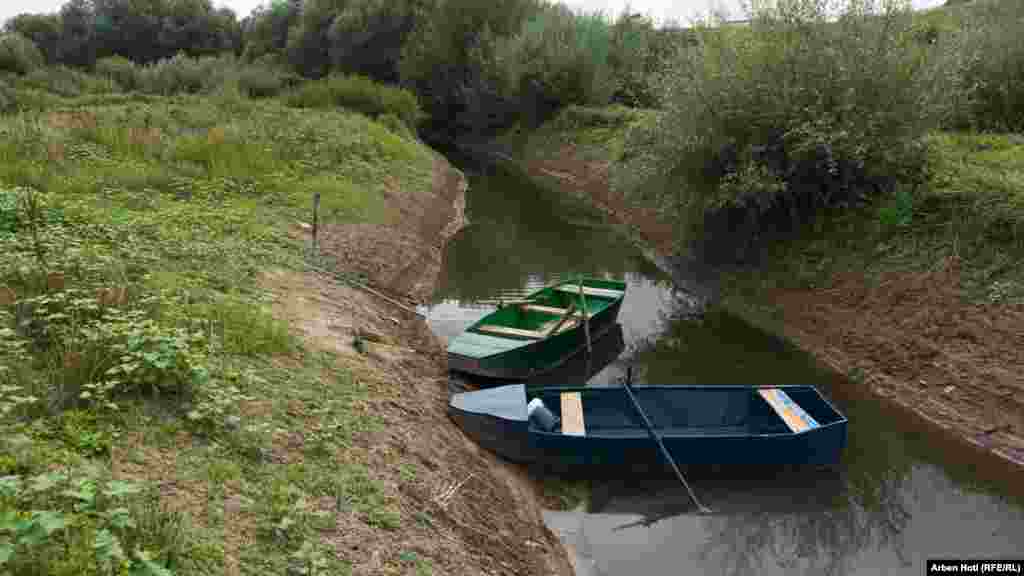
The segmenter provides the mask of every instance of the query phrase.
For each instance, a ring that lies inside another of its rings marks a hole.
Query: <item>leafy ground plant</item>
[[[322,506],[321,497],[334,497],[370,529],[388,531],[402,523],[389,491],[360,463],[340,471],[331,457],[378,424],[357,407],[368,392],[335,359],[312,354],[299,344],[287,322],[273,316],[258,277],[263,269],[301,269],[303,244],[291,234],[296,222],[307,220],[312,194],[321,193],[321,218],[328,222],[384,222],[389,216],[382,199],[385,188],[428,189],[434,158],[424,146],[360,115],[339,109],[297,110],[273,99],[185,96],[140,98],[103,93],[89,97],[55,96],[47,104],[0,119],[0,321],[0,573],[32,575],[194,575],[226,572],[344,574],[349,565],[320,543],[339,508]],[[309,465],[281,464],[281,439],[308,433]],[[167,77],[187,63],[180,60],[160,68]],[[59,77],[36,74],[39,88]],[[258,543],[259,558],[244,552]],[[293,406],[308,404],[299,418]]]

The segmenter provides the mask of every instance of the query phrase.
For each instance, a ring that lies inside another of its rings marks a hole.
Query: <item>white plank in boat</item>
[[[758,390],[759,393],[785,422],[792,432],[797,433],[819,427],[819,424],[782,390],[773,388],[763,388]]]
[[[517,336],[540,339],[544,338],[545,334],[541,332],[508,327],[496,325],[482,325],[476,328],[480,331],[491,333]]]
[[[568,312],[568,309],[562,308],[538,305],[523,305],[523,309],[527,311],[533,311],[562,316]],[[582,311],[577,310],[571,315],[576,316],[582,316]]]
[[[580,324],[580,319],[575,317],[571,317],[558,329],[557,333],[561,333],[576,327]],[[561,319],[554,319],[545,323],[538,327],[538,331],[547,334],[551,331],[560,320]]]
[[[577,392],[567,392],[561,394],[561,409],[562,433],[566,435],[572,435],[581,436],[585,435],[585,429],[581,393]]]
[[[584,286],[583,291],[584,295],[594,296],[617,299],[623,296],[623,292],[616,290],[588,287]],[[561,285],[554,288],[559,291],[578,295],[580,291],[579,285]]]

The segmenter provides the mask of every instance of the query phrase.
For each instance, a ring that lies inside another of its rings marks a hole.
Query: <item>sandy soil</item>
[[[359,520],[343,517],[331,543],[343,556],[367,559],[354,567],[354,574],[381,574],[383,568],[377,559],[393,557],[400,551],[413,551],[431,560],[434,574],[572,575],[572,567],[557,537],[547,529],[542,521],[538,487],[518,469],[477,448],[447,417],[447,371],[444,350],[420,317],[379,297],[320,275],[278,271],[265,274],[262,284],[278,295],[276,311],[298,328],[308,343],[338,352],[349,370],[372,387],[370,410],[384,418],[385,430],[363,439],[340,457],[362,461],[374,468],[374,475],[391,484],[404,518],[432,517],[431,527],[407,521],[387,539]],[[390,225],[327,226],[321,248],[349,271],[363,272],[374,289],[405,303],[420,302],[431,293],[440,270],[441,251],[446,241],[464,224],[465,178],[442,158],[437,158],[432,191],[393,191],[389,204],[401,213]],[[398,463],[414,462],[419,471],[414,481],[399,480]],[[366,354],[355,351],[351,344],[357,334],[366,342]],[[456,486],[453,496],[446,502],[440,496]],[[295,234],[308,234],[297,226]]]
[[[960,263],[949,259],[923,275],[889,271],[875,287],[856,275],[836,276],[831,286],[823,288],[775,290],[765,296],[767,302],[782,309],[784,336],[843,374],[854,375],[876,393],[977,447],[1024,467],[1024,307],[1001,304],[966,304],[958,292]],[[651,211],[635,209],[607,186],[608,165],[579,161],[571,144],[542,159],[519,166],[532,177],[589,200],[607,215],[612,223],[627,227],[663,259],[672,257],[671,228]]]

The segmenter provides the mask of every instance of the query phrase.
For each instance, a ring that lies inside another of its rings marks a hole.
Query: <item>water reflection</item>
[[[470,224],[456,235],[446,248],[442,273],[432,303],[437,304],[446,301],[478,303],[513,297],[556,280],[572,278],[580,274],[619,278],[633,272],[668,283],[656,267],[644,260],[636,249],[615,233],[592,225],[596,217],[588,210],[537,188],[516,176],[492,166],[470,176],[470,192],[467,196],[467,213]]]
[[[925,559],[946,556],[975,557],[1004,557],[1020,552],[1022,542],[1019,530],[1024,513],[987,494],[961,492],[939,467],[916,464],[906,476],[885,479],[878,488],[879,498],[870,504],[844,487],[844,479],[824,471],[820,474],[788,473],[774,478],[726,474],[698,476],[693,482],[704,487],[701,498],[715,512],[709,516],[670,513],[673,507],[688,509],[684,490],[660,483],[645,494],[636,488],[625,488],[589,513],[548,513],[549,520],[574,546],[595,574],[643,574],[653,576],[686,573],[732,576],[743,574],[816,574],[838,576],[858,574],[920,574]]]

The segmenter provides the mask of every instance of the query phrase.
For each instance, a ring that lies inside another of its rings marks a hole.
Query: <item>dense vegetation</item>
[[[427,114],[425,128],[451,137],[513,122],[521,114],[542,118],[556,108],[571,104],[603,105],[611,102],[648,106],[656,102],[648,81],[687,33],[672,29],[655,29],[652,20],[624,12],[614,23],[599,14],[578,14],[543,0],[504,0],[495,4],[460,0],[331,0],[276,0],[240,20],[228,9],[215,10],[209,0],[155,0],[143,3],[126,0],[70,0],[58,14],[24,14],[8,20],[0,46],[0,70],[24,75],[46,65],[119,75],[123,89],[152,91],[157,80],[119,72],[127,58],[138,66],[155,65],[176,58],[241,57],[246,83],[264,91],[281,83],[281,73],[316,79],[331,75],[360,75],[382,83],[402,85],[416,94]],[[200,77],[208,77],[209,70],[181,73],[189,91],[197,91]]]
[[[680,242],[702,244],[708,257],[751,253],[775,232],[803,230],[801,224],[818,217],[821,210],[856,205],[895,193],[905,205],[913,202],[929,177],[930,134],[938,129],[1024,130],[1024,47],[1019,32],[1024,10],[1018,2],[990,2],[958,10],[919,14],[896,2],[849,1],[837,19],[817,1],[792,0],[754,14],[749,26],[698,26],[698,43],[679,53],[660,82],[661,108],[650,121],[636,124],[619,157],[616,185],[637,200],[657,204],[670,219],[683,223]],[[1020,254],[1024,229],[1019,218],[992,233]],[[1020,190],[1010,193],[1010,202],[1020,202]]]

